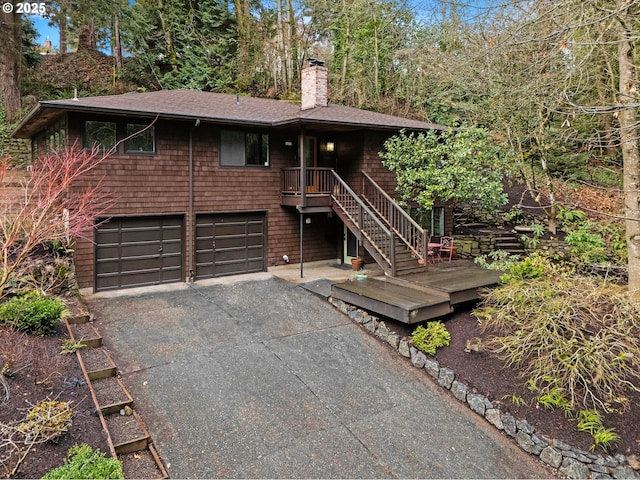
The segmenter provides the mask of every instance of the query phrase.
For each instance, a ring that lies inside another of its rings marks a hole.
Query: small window
[[[116,145],[116,122],[86,121],[85,125],[84,148],[93,148],[94,145],[103,150],[109,150]]]
[[[142,152],[151,153],[155,152],[155,135],[154,126],[149,127],[148,125],[140,124],[126,124],[125,135],[127,139],[125,142],[125,151],[128,153]]]
[[[269,166],[269,135],[262,133],[243,132],[239,131],[223,130],[220,137],[220,165],[225,166]]]

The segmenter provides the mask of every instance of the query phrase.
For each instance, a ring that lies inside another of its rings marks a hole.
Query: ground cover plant
[[[124,479],[122,464],[114,458],[108,457],[98,450],[93,450],[89,445],[83,444],[74,446],[69,450],[68,459],[65,459],[64,465],[48,472],[41,478],[50,480],[55,479]]]

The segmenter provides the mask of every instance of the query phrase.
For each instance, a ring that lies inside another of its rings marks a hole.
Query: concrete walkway
[[[95,296],[86,298],[106,344],[119,365],[123,378],[172,478],[543,478],[550,473],[430,380],[424,371],[417,370],[317,296],[270,273],[199,285]]]

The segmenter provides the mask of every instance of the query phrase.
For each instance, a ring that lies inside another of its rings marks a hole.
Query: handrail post
[[[427,266],[428,254],[428,242],[429,236],[425,230],[422,236],[422,256],[425,268]]]
[[[390,251],[391,269],[391,276],[395,278],[396,272],[396,265],[395,244],[394,237],[392,232],[389,232]]]

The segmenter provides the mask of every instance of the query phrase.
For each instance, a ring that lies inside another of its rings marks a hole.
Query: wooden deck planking
[[[430,267],[428,271],[424,273],[408,275],[403,279],[419,286],[438,289],[450,295],[452,304],[461,303],[479,298],[479,291],[484,288],[499,284],[502,272],[485,269],[473,263],[465,261],[461,261],[443,266],[439,265]]]
[[[373,278],[362,281],[350,281],[332,286],[332,296],[351,304],[394,319],[409,324],[440,317],[452,312],[455,305],[480,298],[481,289],[498,284],[501,273],[484,269],[468,261],[461,261],[431,266],[427,272],[407,275],[400,278],[389,278],[385,280]]]
[[[448,294],[433,294],[377,279],[368,279],[361,281],[349,281],[341,284],[337,284],[332,287],[332,296],[346,302],[409,324],[423,321],[450,313],[451,309]]]

